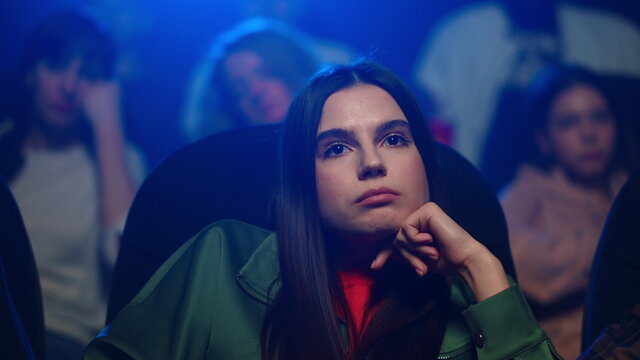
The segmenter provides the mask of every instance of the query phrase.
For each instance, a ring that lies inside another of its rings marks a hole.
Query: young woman
[[[544,332],[539,329],[517,287],[509,282],[498,259],[454,222],[433,202],[443,200],[430,134],[416,102],[404,84],[391,71],[366,61],[351,65],[334,67],[317,74],[296,96],[287,116],[283,137],[280,180],[276,196],[277,232],[273,233],[231,220],[216,223],[186,243],[164,264],[130,304],[124,308],[102,334],[91,343],[84,354],[86,359],[124,358],[269,359],[434,359],[438,356],[460,359],[555,358],[555,353]]]
[[[47,331],[47,359],[80,358],[84,346],[102,328],[106,307],[106,300],[101,263],[112,266],[117,252],[117,235],[122,226],[134,193],[134,182],[142,177],[142,163],[136,153],[127,148],[122,131],[118,82],[114,79],[116,55],[115,45],[105,28],[91,17],[80,11],[68,10],[50,16],[34,31],[26,45],[14,92],[18,97],[12,101],[13,108],[0,120],[0,173],[7,178],[22,213],[34,253],[40,277]]]
[[[618,121],[604,90],[596,76],[578,67],[564,65],[550,69],[539,77],[530,91],[529,104],[525,113],[529,115],[529,123],[525,131],[530,145],[527,161],[520,167],[516,179],[500,197],[508,223],[512,250],[520,285],[524,293],[535,305],[539,321],[563,357],[575,359],[580,351],[584,293],[587,288],[592,260],[602,228],[613,199],[626,179],[624,148]]]
[[[279,122],[283,121],[295,91],[301,87],[305,79],[318,69],[318,60],[312,51],[310,41],[292,28],[273,20],[253,19],[244,22],[225,32],[216,39],[208,57],[195,69],[185,101],[182,121],[190,139],[195,140],[211,134],[239,127]]]

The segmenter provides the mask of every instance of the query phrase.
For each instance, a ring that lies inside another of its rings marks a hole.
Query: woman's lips
[[[591,152],[593,153],[589,153],[585,154],[582,156],[583,160],[588,161],[593,161],[600,160],[603,156],[604,155],[600,152]]]
[[[355,203],[362,206],[373,206],[386,204],[394,200],[399,197],[399,194],[393,190],[388,188],[379,188],[377,189],[372,189],[368,190],[358,197]]]
[[[69,113],[73,110],[73,106],[70,104],[65,104],[57,103],[52,105],[52,107],[56,110],[63,113]]]

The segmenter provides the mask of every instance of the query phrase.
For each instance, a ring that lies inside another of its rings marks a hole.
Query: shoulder
[[[543,170],[535,166],[526,164],[521,166],[518,170],[515,178],[502,192],[499,197],[503,201],[511,197],[539,192],[546,187],[551,186],[554,181],[552,176]]]
[[[553,177],[551,172],[548,172],[538,167],[533,165],[525,164],[520,167],[517,174],[515,182],[517,183],[532,184],[537,184],[546,183],[552,181]]]
[[[167,259],[151,278],[129,305],[135,305],[143,301],[160,287],[167,286],[171,287],[178,283],[188,283],[205,281],[209,278],[215,278],[222,274],[229,274],[233,280],[236,274],[251,257],[256,250],[272,232],[240,221],[232,220],[223,220],[212,223],[186,242]]]
[[[244,263],[267,237],[272,233],[271,231],[236,220],[221,220],[213,223],[206,227],[180,248],[176,252],[173,256],[181,256],[188,252],[196,252],[198,256],[203,256],[209,258],[211,257],[207,255],[234,256],[240,262]]]
[[[239,270],[262,243],[271,244],[265,240],[273,238],[269,231],[234,220],[223,220],[210,225],[180,247],[157,271],[137,295],[113,320],[87,348],[85,355],[88,359],[111,358],[115,352],[130,355],[126,358],[172,359],[179,358],[204,358],[212,354],[217,358],[229,358],[228,354],[238,354],[240,349],[253,354],[254,342],[253,329],[259,329],[260,317],[253,318],[247,314],[258,314],[264,310],[264,304],[247,295],[237,282]]]
[[[238,220],[228,219],[224,219],[212,223],[204,228],[181,247],[174,255],[195,247],[210,246],[215,243],[234,242],[238,239],[242,239],[242,243],[252,243],[256,242],[259,244],[267,236],[273,232]]]
[[[259,227],[238,220],[227,219],[217,221],[204,228],[202,231],[195,236],[195,242],[223,242],[240,243],[245,245],[249,248],[246,250],[254,250],[268,236],[273,233],[272,231]]]

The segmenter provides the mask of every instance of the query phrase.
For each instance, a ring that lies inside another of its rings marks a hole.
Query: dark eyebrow
[[[411,129],[407,120],[395,119],[394,120],[390,120],[382,124],[376,129],[377,133],[381,133],[394,129],[398,128]]]
[[[349,131],[344,129],[338,128],[333,128],[335,129],[331,129],[321,132],[316,138],[316,143],[319,143],[329,138],[348,139],[355,137],[353,131]]]

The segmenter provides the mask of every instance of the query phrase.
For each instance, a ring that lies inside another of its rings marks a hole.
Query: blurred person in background
[[[500,196],[508,224],[510,241],[519,284],[532,305],[540,323],[562,356],[568,359],[576,359],[580,350],[584,297],[588,284],[591,265],[601,231],[613,200],[628,176],[626,143],[620,137],[623,132],[610,100],[596,76],[582,68],[569,65],[558,65],[548,69],[538,76],[529,90],[522,117],[525,121],[514,143],[524,144],[522,149],[511,149],[522,153],[524,161],[519,166],[516,178]]]
[[[14,97],[0,119],[0,173],[7,178],[20,209],[32,244],[41,283],[47,336],[47,356],[48,360],[79,358],[85,345],[104,325],[109,273],[117,254],[118,238],[135,192],[135,186],[143,178],[143,161],[137,152],[127,144],[122,129],[121,95],[115,69],[117,50],[109,32],[103,24],[86,11],[69,9],[49,16],[33,31],[26,44],[14,87]]]
[[[242,23],[222,34],[216,39],[208,56],[194,71],[183,106],[182,123],[189,139],[193,141],[211,134],[239,127],[281,122],[284,118],[294,93],[303,83],[306,78],[319,68],[318,58],[311,50],[308,39],[288,26],[273,20],[253,19]]]
[[[499,190],[514,174],[501,174],[492,155],[501,156],[486,148],[495,144],[488,137],[496,120],[520,100],[520,94],[527,89],[535,75],[547,66],[559,62],[579,64],[601,75],[621,77],[640,81],[640,28],[629,18],[601,7],[560,0],[525,0],[511,1],[475,1],[448,16],[436,25],[423,46],[415,67],[416,81],[433,96],[441,117],[453,130],[453,146],[480,168],[492,186]]]

